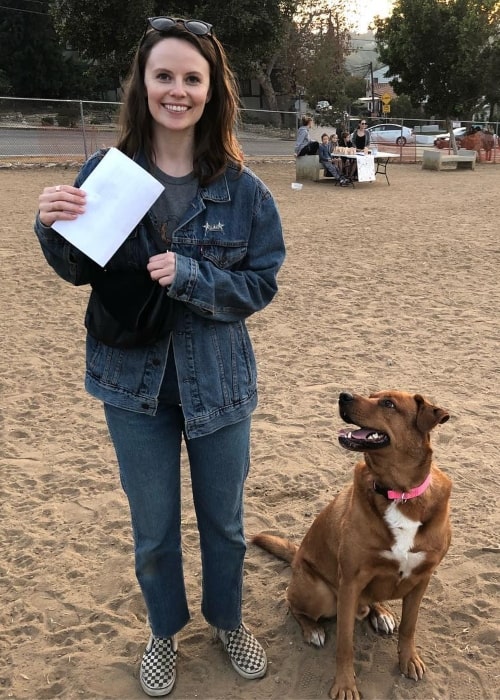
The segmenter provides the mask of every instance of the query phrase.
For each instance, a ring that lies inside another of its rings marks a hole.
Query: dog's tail
[[[252,538],[252,542],[275,556],[289,563],[291,563],[298,549],[297,545],[286,539],[275,536],[262,533],[259,533]]]

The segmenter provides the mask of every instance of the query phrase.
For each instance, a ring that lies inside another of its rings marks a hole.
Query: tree
[[[102,0],[98,4],[93,0],[53,0],[51,6],[57,30],[84,58],[98,65],[100,70],[115,76],[116,85],[120,83],[126,75],[136,47],[145,28],[145,18],[154,15],[162,15],[200,18],[214,25],[214,30],[228,52],[232,65],[240,78],[257,77],[270,108],[276,109],[276,96],[272,86],[271,77],[297,0],[261,0],[257,12],[254,0],[209,0],[172,2],[166,7],[164,2],[152,0]]]
[[[117,87],[126,76],[136,47],[145,28],[145,18],[153,14],[154,0],[102,0],[98,3],[93,0],[51,0],[50,9],[57,32],[73,49],[78,51],[81,58],[89,64],[95,66],[94,75],[98,72],[104,75],[110,87]]]
[[[485,88],[484,92],[485,102],[489,107],[489,122],[494,121],[495,115],[498,121],[497,107],[500,103],[500,41],[498,38],[492,41],[485,55],[486,63]]]
[[[470,118],[476,104],[485,91],[486,64],[485,59],[490,38],[494,31],[496,20],[495,14],[496,0],[396,0],[391,18],[376,20],[376,40],[381,61],[388,65],[390,74],[395,77],[391,82],[396,94],[407,94],[414,105],[422,104],[426,114],[449,120],[454,117]]]
[[[10,85],[10,93],[18,97],[47,97],[58,98],[65,97],[65,79],[67,75],[65,59],[48,11],[48,0],[36,3],[36,10],[27,8],[33,7],[21,1],[0,9],[0,63],[4,77],[4,83]]]
[[[351,24],[347,18],[348,3],[344,0],[339,0],[333,5],[327,0],[306,0],[300,4],[295,20],[298,36],[300,40],[296,60],[300,66],[299,71],[306,89],[306,98],[313,105],[319,100],[326,99],[331,103],[335,110],[343,110],[346,103],[346,79],[345,62],[351,46],[350,39]]]

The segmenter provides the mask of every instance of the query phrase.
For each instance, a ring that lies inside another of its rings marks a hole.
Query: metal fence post
[[[88,152],[86,138],[85,128],[84,117],[83,103],[80,99],[79,105],[80,103],[80,113],[82,129],[83,142],[85,158],[86,160],[88,157]]]

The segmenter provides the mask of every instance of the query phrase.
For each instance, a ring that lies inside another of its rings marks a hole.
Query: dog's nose
[[[354,400],[354,396],[350,393],[346,392],[341,392],[339,396],[339,403],[346,403],[350,402]]]

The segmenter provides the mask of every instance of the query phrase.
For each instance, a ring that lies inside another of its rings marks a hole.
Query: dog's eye
[[[394,409],[395,407],[395,405],[392,400],[388,399],[384,399],[381,401],[381,405],[386,408]]]

